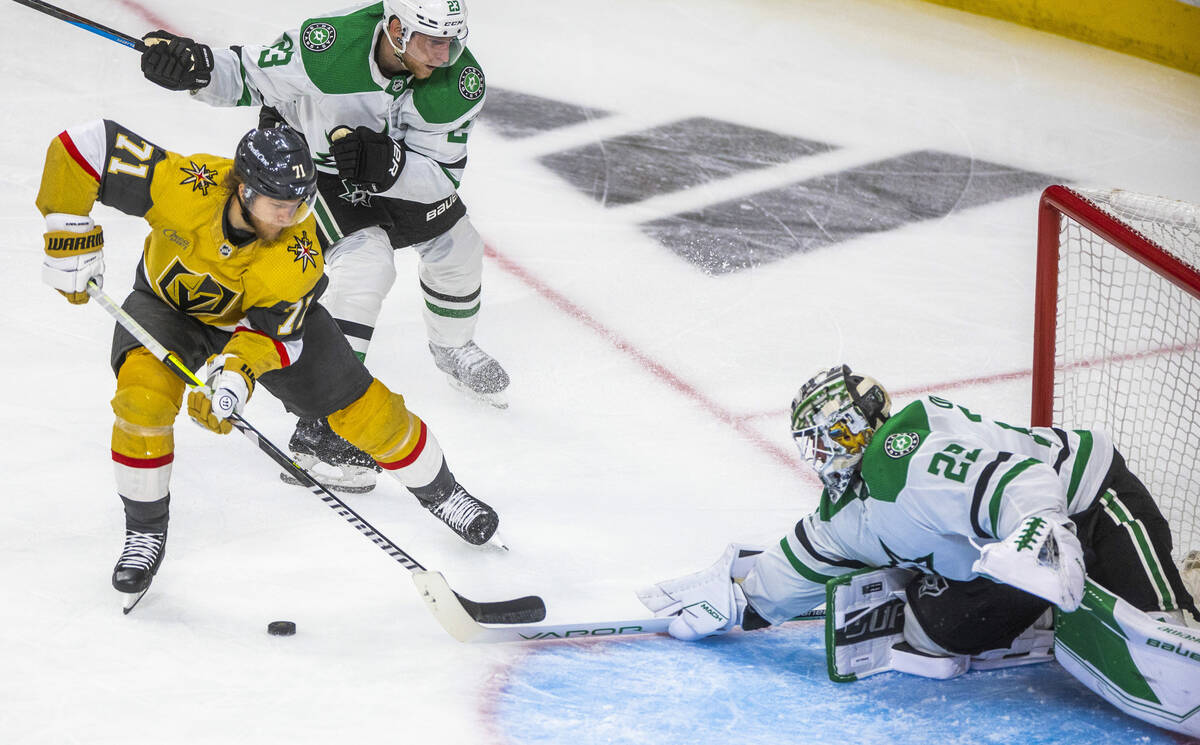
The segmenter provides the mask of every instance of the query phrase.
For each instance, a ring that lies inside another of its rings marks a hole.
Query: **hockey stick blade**
[[[539,596],[528,596],[505,601],[479,603],[465,598],[453,590],[439,571],[414,571],[412,575],[414,583],[430,611],[442,626],[459,641],[469,641],[481,628],[480,623],[507,624],[529,624],[543,621],[547,613],[544,602]]]

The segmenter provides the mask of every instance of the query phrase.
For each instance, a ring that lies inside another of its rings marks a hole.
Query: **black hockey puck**
[[[296,624],[291,621],[275,621],[269,623],[267,627],[268,634],[278,636],[290,636],[295,634],[296,630]]]

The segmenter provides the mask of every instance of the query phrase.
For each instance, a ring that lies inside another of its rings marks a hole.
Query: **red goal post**
[[[1054,185],[1042,192],[1039,213],[1031,422],[1036,426],[1094,427],[1108,430],[1133,470],[1150,489],[1173,527],[1176,558],[1200,546],[1200,206],[1121,190],[1093,191]]]

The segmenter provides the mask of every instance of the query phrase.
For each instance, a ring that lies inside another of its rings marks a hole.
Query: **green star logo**
[[[915,450],[918,446],[920,442],[920,436],[915,432],[903,432],[889,435],[884,442],[884,451],[890,457],[896,459],[902,458]]]
[[[304,47],[313,52],[323,52],[333,44],[336,38],[336,30],[332,25],[322,22],[317,22],[306,26],[301,35]]]
[[[477,100],[483,96],[485,85],[484,76],[482,72],[479,68],[472,66],[465,66],[460,74],[459,83],[460,94],[468,100]]]

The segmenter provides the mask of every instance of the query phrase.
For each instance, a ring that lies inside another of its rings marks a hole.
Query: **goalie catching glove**
[[[88,301],[87,286],[89,281],[95,279],[97,286],[102,286],[104,268],[103,255],[103,232],[90,217],[58,213],[46,214],[45,253],[42,276],[45,283],[58,290],[71,304],[82,304]]]
[[[658,617],[676,616],[669,625],[668,633],[679,640],[692,641],[705,637],[724,633],[741,624],[747,605],[746,597],[739,583],[753,565],[755,556],[762,550],[731,543],[718,561],[706,570],[675,579],[664,581],[638,591],[637,594],[642,603]]]
[[[1075,611],[1080,605],[1084,592],[1085,569],[1082,547],[1074,532],[1074,524],[1065,518],[1054,516],[1032,516],[1027,518],[1003,541],[982,546],[980,558],[974,562],[973,571],[1045,599],[1067,612]]]
[[[233,429],[229,417],[235,412],[239,413],[252,394],[255,383],[254,373],[246,362],[233,355],[221,354],[209,358],[208,365],[209,373],[206,385],[192,390],[188,396],[188,412],[193,421],[208,429],[220,434],[227,434]]]

